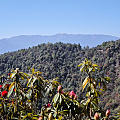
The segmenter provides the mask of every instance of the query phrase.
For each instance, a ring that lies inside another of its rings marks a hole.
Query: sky
[[[9,37],[20,35],[51,35],[60,33],[79,34],[103,34],[112,35],[120,37],[120,0],[0,0],[0,38],[4,38]]]

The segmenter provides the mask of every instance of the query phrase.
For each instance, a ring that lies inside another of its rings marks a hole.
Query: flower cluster
[[[75,91],[71,91],[69,94],[70,98],[75,99],[77,99],[77,95],[73,92]]]
[[[4,87],[4,90],[2,90],[2,87],[4,86],[0,85],[1,92],[0,93],[0,97],[7,97],[8,91],[8,89],[10,85],[8,84],[7,83]]]
[[[60,93],[63,94],[62,87],[63,86],[59,85],[57,90],[59,94]]]
[[[5,97],[6,97],[8,93],[5,89],[5,91],[2,91],[2,96]]]

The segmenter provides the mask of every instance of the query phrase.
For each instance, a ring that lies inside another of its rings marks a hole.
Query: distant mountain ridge
[[[104,42],[114,40],[116,40],[120,38],[115,36],[110,35],[94,34],[96,35],[92,34],[94,35],[88,34],[67,34],[63,33],[65,34],[48,35],[22,35],[9,38],[1,39],[0,40],[0,54],[2,54],[8,52],[15,51],[21,49],[27,48],[38,45],[39,44],[51,42],[50,43],[62,42],[65,43],[72,43],[72,44],[74,43],[79,44],[83,47],[85,46],[94,47],[103,43]]]

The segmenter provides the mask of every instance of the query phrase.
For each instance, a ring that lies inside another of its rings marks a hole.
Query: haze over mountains
[[[8,52],[15,51],[21,49],[27,48],[30,47],[35,46],[42,43],[49,43],[47,42],[54,43],[59,42],[68,43],[72,43],[72,44],[74,43],[79,44],[83,47],[85,46],[94,47],[103,43],[104,42],[114,40],[116,40],[120,38],[115,36],[110,35],[94,34],[96,35],[86,34],[57,34],[55,35],[22,35],[9,38],[1,39],[0,40],[0,54],[2,54]]]

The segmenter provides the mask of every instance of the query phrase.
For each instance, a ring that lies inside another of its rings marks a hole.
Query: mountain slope
[[[77,66],[84,58],[88,58],[94,62],[95,63],[99,65],[101,70],[100,73],[102,76],[106,74],[111,77],[111,81],[107,87],[109,89],[104,93],[101,104],[104,108],[105,109],[110,108],[112,112],[113,111],[115,112],[120,110],[120,58],[120,40],[116,40],[118,41],[104,42],[103,44],[91,49],[87,48],[82,49],[80,45],[78,44],[65,44],[61,43],[51,44],[52,43],[38,45],[38,46],[27,49],[23,49],[16,52],[7,53],[2,55],[0,55],[0,74],[11,72],[9,71],[18,67],[23,71],[28,73],[28,67],[35,68],[36,70],[40,70],[42,72],[45,79],[52,79],[56,77],[59,77],[59,81],[64,84],[63,85],[66,90],[74,90],[77,94],[79,99],[82,99],[82,95],[81,91],[82,87],[81,86],[81,82],[84,78],[83,74],[82,74]]]
[[[34,35],[23,35],[10,38],[2,39],[0,39],[0,54],[2,54],[8,52],[15,51],[21,49],[27,48],[30,47],[35,46],[42,43],[49,43],[47,42],[54,43],[59,42],[68,43],[72,43],[72,44],[74,43],[79,44],[77,43],[81,44],[82,47],[86,46],[93,47],[97,46],[97,45],[101,44],[106,41],[115,40],[119,39],[119,38],[114,36],[108,35],[95,35],[79,34],[57,34],[55,35],[48,36]]]

